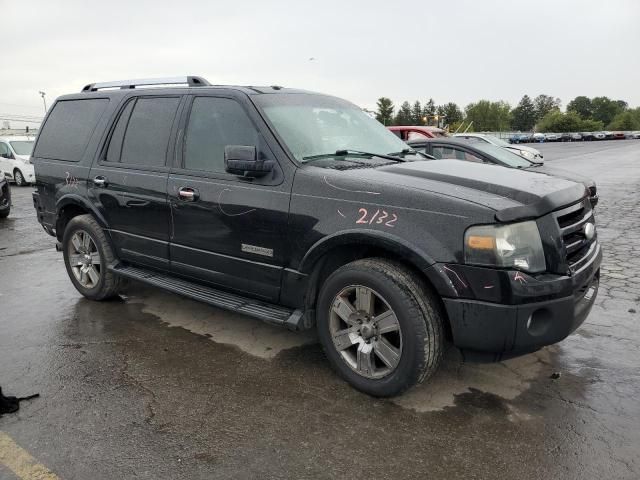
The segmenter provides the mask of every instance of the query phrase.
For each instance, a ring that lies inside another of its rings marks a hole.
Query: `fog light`
[[[533,336],[542,336],[548,331],[551,324],[552,316],[551,312],[544,308],[543,309],[539,309],[533,312],[527,321],[526,326],[529,333]]]

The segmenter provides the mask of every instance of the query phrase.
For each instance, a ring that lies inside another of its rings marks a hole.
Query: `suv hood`
[[[349,172],[361,178],[365,177],[369,181],[401,185],[420,190],[426,190],[447,195],[487,206],[496,211],[495,219],[505,222],[538,217],[557,209],[579,201],[587,195],[584,184],[549,175],[548,173],[506,168],[500,166],[481,164],[466,161],[448,160],[446,161],[418,161],[395,164],[370,170],[353,170]]]
[[[585,176],[562,169],[548,166],[549,165],[543,165],[539,166],[533,166],[527,169],[527,170],[532,172],[541,173],[583,184],[587,188],[596,186],[595,181]]]

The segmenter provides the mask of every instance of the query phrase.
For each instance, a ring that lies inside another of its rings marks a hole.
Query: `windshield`
[[[472,146],[477,149],[482,151],[494,157],[501,162],[511,167],[518,168],[527,168],[532,166],[532,163],[528,161],[516,154],[511,152],[512,151],[487,143],[477,143]]]
[[[509,147],[512,145],[507,142],[497,137],[491,135],[487,135],[486,137],[490,143],[503,147]]]
[[[354,150],[379,154],[396,154],[410,147],[377,121],[353,104],[336,98],[317,94],[264,94],[251,97],[265,114],[270,122],[296,159],[303,163],[316,156],[330,154],[343,150]]]
[[[14,152],[18,155],[23,155],[27,156],[31,155],[33,148],[34,141],[11,141],[9,142]]]

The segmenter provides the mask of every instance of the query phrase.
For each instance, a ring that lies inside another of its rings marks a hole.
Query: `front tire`
[[[318,335],[329,362],[339,375],[357,389],[372,396],[385,397],[397,395],[429,377],[436,371],[442,358],[444,345],[443,318],[438,301],[421,279],[401,264],[384,259],[365,259],[352,262],[340,268],[327,278],[318,297],[317,320]]]
[[[27,183],[25,180],[24,176],[20,170],[19,169],[15,169],[14,174],[14,178],[16,186],[21,187],[26,185]]]
[[[77,216],[70,220],[64,232],[62,244],[65,265],[70,278],[76,289],[84,296],[93,300],[101,300],[110,298],[117,295],[120,285],[120,278],[108,270],[108,266],[115,263],[116,257],[102,228],[91,215],[86,214]]]

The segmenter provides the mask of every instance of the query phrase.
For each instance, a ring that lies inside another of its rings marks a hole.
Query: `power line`
[[[19,122],[34,123],[41,123],[44,117],[36,116],[25,115],[15,114],[10,114],[0,113],[0,120],[6,120]]]

